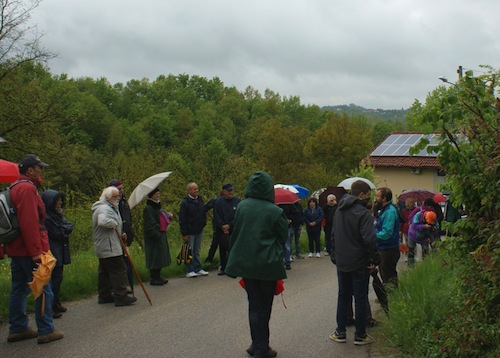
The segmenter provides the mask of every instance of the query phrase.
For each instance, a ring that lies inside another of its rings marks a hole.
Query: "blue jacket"
[[[375,228],[379,250],[387,250],[399,247],[399,216],[397,210],[394,205],[390,204],[390,203],[383,207],[379,216],[376,220],[376,228]]]

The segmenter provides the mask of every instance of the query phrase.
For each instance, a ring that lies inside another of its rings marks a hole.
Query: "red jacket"
[[[44,225],[46,214],[45,208],[42,199],[38,192],[39,183],[36,180],[24,175],[20,175],[20,180],[27,180],[31,182],[22,182],[15,185],[11,190],[11,200],[15,208],[20,229],[20,235],[10,243],[6,244],[6,251],[9,257],[24,256],[34,257],[41,254],[49,250],[48,234]]]

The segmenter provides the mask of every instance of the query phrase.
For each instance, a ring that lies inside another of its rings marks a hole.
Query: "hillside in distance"
[[[369,109],[353,104],[347,105],[324,106],[320,109],[325,110],[329,110],[335,112],[350,114],[361,114],[372,117],[379,118],[383,120],[389,120],[400,121],[404,122],[407,109],[393,109],[389,110],[381,109]]]

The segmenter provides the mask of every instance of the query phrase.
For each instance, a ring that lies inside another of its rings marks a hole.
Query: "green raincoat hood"
[[[265,200],[274,203],[274,186],[273,181],[270,175],[263,171],[259,171],[251,175],[245,192],[245,197]]]

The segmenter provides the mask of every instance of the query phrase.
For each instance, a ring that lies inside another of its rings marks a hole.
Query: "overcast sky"
[[[208,78],[219,77],[226,86],[235,86],[242,92],[248,85],[263,93],[267,87],[284,97],[299,96],[303,104],[329,105],[354,104],[369,108],[397,109],[410,107],[415,99],[424,100],[429,92],[441,84],[437,77],[445,76],[451,81],[456,81],[459,64],[467,69],[480,70],[479,65],[490,65],[500,70],[500,0],[189,0],[43,0],[32,16],[32,20],[44,34],[43,47],[59,55],[48,64],[53,74],[65,73],[72,77],[107,78],[110,83],[146,78],[153,82],[159,75],[184,73]]]

